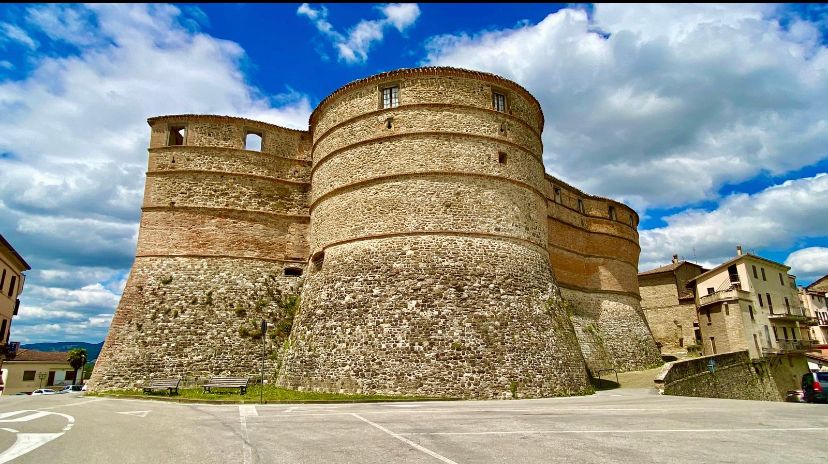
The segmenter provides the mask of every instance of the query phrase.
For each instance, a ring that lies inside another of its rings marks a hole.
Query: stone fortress
[[[601,369],[635,370],[661,364],[659,352],[641,311],[637,277],[639,251],[636,213],[624,204],[587,194],[545,173],[542,157],[543,112],[537,100],[518,84],[492,74],[453,68],[433,67],[397,70],[354,81],[325,98],[311,114],[308,131],[299,131],[241,118],[204,115],[150,117],[149,159],[136,258],[90,384],[96,390],[139,386],[153,377],[203,378],[212,375],[258,376],[262,349],[261,319],[275,324],[267,333],[266,379],[281,386],[305,390],[481,398],[530,397],[582,394],[591,391],[589,376]],[[249,136],[261,137],[261,150],[244,149]]]

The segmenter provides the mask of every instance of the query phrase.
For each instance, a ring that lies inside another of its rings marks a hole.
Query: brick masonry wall
[[[215,375],[257,375],[261,360],[261,339],[253,338],[263,318],[277,323],[288,316],[282,302],[287,295],[299,295],[301,277],[285,277],[284,267],[304,268],[308,257],[307,241],[309,218],[308,199],[310,170],[308,134],[239,118],[185,115],[150,119],[151,133],[147,177],[136,258],[90,384],[96,390],[138,386],[152,378],[175,376],[193,379]],[[279,366],[282,341],[279,337],[267,340],[269,351],[276,354],[265,362],[271,376]],[[250,130],[262,134],[262,152],[244,150],[244,135]],[[166,147],[172,125],[186,127],[185,145]]]
[[[774,401],[782,401],[785,395],[777,387],[773,376],[775,368],[771,368],[768,361],[751,361],[747,351],[733,352],[691,359],[668,364],[656,379],[656,385],[664,394],[682,396]],[[715,371],[711,373],[708,369],[709,360],[714,360],[716,364]]]

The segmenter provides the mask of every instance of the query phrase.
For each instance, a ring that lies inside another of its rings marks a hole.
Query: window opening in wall
[[[2,275],[0,278],[0,292],[2,292],[5,281],[6,273],[6,269],[3,269],[2,271]]]
[[[711,324],[711,308],[708,308],[706,312],[706,315],[708,324]]]
[[[796,332],[797,332],[796,328],[791,328],[791,332],[792,338],[794,341],[797,341],[797,337]]]
[[[263,137],[261,133],[254,132],[248,131],[245,135],[245,150],[256,151],[261,152],[262,148],[262,141]]]
[[[634,227],[634,220],[632,215],[630,215],[628,221],[630,226],[633,227]]]
[[[608,209],[609,218],[612,220],[616,220],[617,219],[615,207],[613,206],[609,206]]]
[[[554,201],[557,203],[562,203],[561,194],[561,189],[557,187],[554,187]]]
[[[784,297],[785,304],[786,308],[786,310],[790,311],[790,307],[788,298],[786,297]]]
[[[779,340],[777,328],[775,325],[773,328],[774,336],[775,340]],[[766,328],[768,327],[766,326],[765,326]]]
[[[781,273],[779,273],[780,284],[783,286],[785,285],[784,282],[783,277]]]
[[[770,294],[768,293],[766,293],[766,297],[768,305],[769,311],[772,315],[773,313],[773,306]]]
[[[764,307],[764,305],[762,295],[761,293],[757,293],[759,304],[760,307]]]
[[[729,305],[726,303],[723,304],[725,312],[726,317],[727,316],[729,316]]]
[[[186,134],[186,126],[170,126],[169,132],[168,145],[172,146],[183,145],[185,140]]]
[[[501,112],[506,112],[506,99],[505,95],[497,92],[493,92],[493,107],[496,111]]]
[[[12,276],[10,282],[10,286],[8,291],[8,295],[10,298],[15,290],[15,289],[17,278],[17,276]]]
[[[754,311],[753,310],[752,305],[749,305],[749,313],[751,321],[755,321]]]
[[[757,269],[755,265],[752,265],[753,276],[758,279]]]
[[[385,125],[387,129],[392,129],[393,127],[393,119],[394,118],[390,117],[386,119]]]
[[[713,287],[708,287],[707,290],[707,294],[709,295],[714,293],[715,292],[715,288]]]
[[[6,339],[5,335],[6,331],[7,321],[6,319],[2,319],[2,323],[0,326],[0,341],[4,342]]]
[[[766,274],[764,268],[761,268],[762,280],[764,281],[768,280],[766,278]]]
[[[37,371],[24,371],[23,374],[23,381],[33,381],[35,377],[35,372]]]
[[[501,164],[506,164],[507,162],[507,153],[503,152],[499,152],[498,155],[498,162]]]
[[[711,346],[713,354],[717,354],[717,351],[714,337],[710,337]]]
[[[734,265],[732,265],[728,267],[728,273],[729,279],[731,284],[738,285],[740,284],[737,267]]]
[[[292,267],[288,267],[284,269],[284,275],[287,276],[302,276],[303,272],[303,269],[299,268]]]
[[[784,339],[787,340],[788,338],[788,329],[787,327],[783,327],[783,329]]]
[[[399,106],[399,86],[391,86],[382,89],[382,109],[391,108],[395,108]]]
[[[753,336],[755,347],[758,353],[761,354],[761,352],[760,343],[759,345],[757,334],[754,333]]]
[[[582,213],[582,214],[585,213],[585,209],[583,200],[582,199],[578,199],[578,211]]]
[[[314,267],[314,270],[317,271],[321,270],[324,262],[324,251],[319,251],[312,256],[311,261]]]
[[[764,329],[765,336],[767,343],[767,345],[770,349],[771,345],[771,342],[769,330],[767,325],[763,325]],[[776,337],[776,329],[774,326],[774,335],[778,341],[778,337]]]

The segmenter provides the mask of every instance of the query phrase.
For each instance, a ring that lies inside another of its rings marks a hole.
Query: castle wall
[[[257,338],[261,319],[277,322],[289,316],[284,297],[300,293],[302,277],[285,275],[285,268],[304,269],[308,258],[307,240],[309,219],[308,200],[310,169],[308,134],[239,118],[184,115],[149,119],[151,131],[147,178],[135,261],[90,384],[96,389],[135,387],[154,377],[194,378],[215,375],[257,375],[260,368],[261,338]],[[244,150],[246,132],[262,134],[261,152]],[[185,144],[168,146],[172,126],[186,126]],[[268,358],[265,368],[272,373],[278,368],[279,358]],[[269,350],[281,346],[282,339],[268,338]]]
[[[643,369],[661,364],[660,355],[641,308],[637,275],[639,251],[637,228],[638,216],[632,209],[618,202],[588,195],[551,176],[545,176],[548,182],[546,188],[548,228],[548,248],[551,264],[571,316],[588,367],[594,375],[600,369],[612,368],[623,371]],[[612,218],[609,207],[614,209]]]
[[[474,73],[443,75],[413,71],[396,72],[357,84],[321,103],[312,117],[314,140],[311,204],[310,262],[303,292],[303,301],[280,376],[281,384],[294,388],[359,392],[488,398],[512,396],[533,397],[576,393],[589,390],[584,364],[567,314],[561,309],[546,250],[546,212],[538,131],[542,115],[534,102],[512,83],[508,93],[513,115],[492,111],[491,82]],[[400,86],[400,107],[378,110],[378,88],[390,81]],[[510,85],[507,81],[497,80],[498,90]]]

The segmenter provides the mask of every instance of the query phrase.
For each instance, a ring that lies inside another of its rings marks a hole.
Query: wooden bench
[[[181,379],[179,378],[177,379],[156,379],[151,381],[149,385],[143,387],[144,393],[148,393],[156,389],[164,389],[169,390],[170,395],[174,392],[178,395],[178,390]]]
[[[249,378],[245,377],[211,377],[203,387],[205,392],[210,392],[212,388],[240,388],[240,394],[245,395],[249,382]]]

